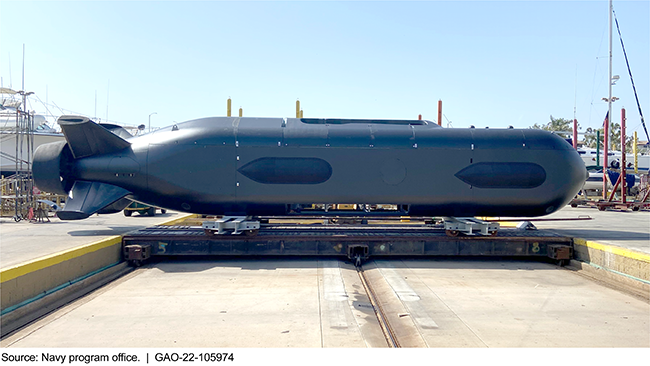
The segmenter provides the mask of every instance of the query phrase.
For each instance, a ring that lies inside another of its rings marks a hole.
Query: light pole
[[[610,121],[612,120],[611,109],[611,104],[620,98],[611,96],[611,86],[615,83],[610,78],[609,93],[609,98],[601,98],[608,103],[608,111],[606,120],[604,124],[604,145],[603,168],[603,199],[607,199],[607,171],[609,162],[608,161],[609,150],[611,142],[609,138],[610,134]]]
[[[609,98],[606,97],[600,98],[604,101],[608,103],[607,122],[608,126],[606,126],[605,131],[609,131],[612,125],[611,120],[612,122],[611,111],[612,107],[612,103],[613,103],[621,98],[619,98],[614,96],[610,96]],[[612,81],[610,86],[611,86],[615,85],[616,81],[617,79],[618,81],[618,75],[616,75],[616,78]],[[610,147],[611,149],[612,144],[610,140],[609,139],[609,133],[607,136],[608,143],[609,141],[608,147]]]
[[[151,132],[151,116],[155,114],[157,114],[157,112],[152,112],[154,113],[149,114],[149,121],[148,128],[148,132]]]

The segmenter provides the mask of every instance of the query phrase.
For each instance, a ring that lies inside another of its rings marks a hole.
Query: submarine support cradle
[[[490,222],[481,220],[471,217],[443,217],[445,232],[448,236],[457,236],[461,234],[466,235],[471,235],[496,236],[500,227],[499,223]]]
[[[251,216],[225,216],[216,221],[205,221],[202,223],[202,227],[208,236],[219,235],[223,235],[227,233],[234,235],[238,235],[243,233],[247,235],[255,235],[260,228],[260,221],[252,218]]]

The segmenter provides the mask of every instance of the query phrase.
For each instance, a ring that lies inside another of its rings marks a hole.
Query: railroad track
[[[357,273],[364,288],[367,294],[374,311],[383,334],[387,343],[390,348],[400,348],[400,342],[383,309],[376,293],[373,289],[370,282],[366,276],[362,266],[356,266]]]

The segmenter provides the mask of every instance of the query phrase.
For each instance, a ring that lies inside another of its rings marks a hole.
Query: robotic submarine
[[[68,195],[66,206],[56,214],[62,220],[84,219],[95,213],[119,212],[133,200],[166,209],[198,214],[240,216],[269,216],[286,215],[300,207],[317,203],[362,203],[366,205],[388,204],[397,206],[399,215],[464,217],[475,216],[507,216],[530,217],[547,215],[566,205],[582,187],[588,174],[579,154],[563,139],[546,131],[531,129],[477,129],[443,128],[428,120],[401,120],[217,117],[198,119],[176,124],[141,136],[131,137],[114,128],[106,128],[85,117],[65,115],[58,119],[67,140],[39,146],[34,155],[33,174],[36,186],[43,191]]]

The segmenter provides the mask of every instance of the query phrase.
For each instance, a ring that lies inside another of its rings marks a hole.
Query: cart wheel
[[[494,231],[489,233],[489,235],[493,237],[497,236],[498,232],[498,230],[496,230]]]
[[[634,211],[639,211],[640,209],[640,207],[638,206],[633,206],[632,209]]]
[[[210,237],[215,236],[215,233],[210,229],[204,229],[205,234]]]
[[[578,206],[578,204],[572,203],[570,206],[573,208],[577,208]]]
[[[165,209],[161,209],[161,214],[166,214],[167,210]]]
[[[605,211],[606,209],[606,207],[604,206],[598,206],[598,210],[601,211]]]
[[[250,229],[252,230],[248,230],[244,231],[244,235],[247,236],[256,236],[258,234],[258,230],[256,229]]]
[[[154,216],[156,211],[155,207],[150,207],[147,211],[147,213],[148,215],[153,217]]]
[[[452,237],[456,237],[461,233],[457,230],[445,230],[446,235]]]
[[[132,211],[128,210],[124,210],[123,212],[126,217],[130,217],[132,215]]]

